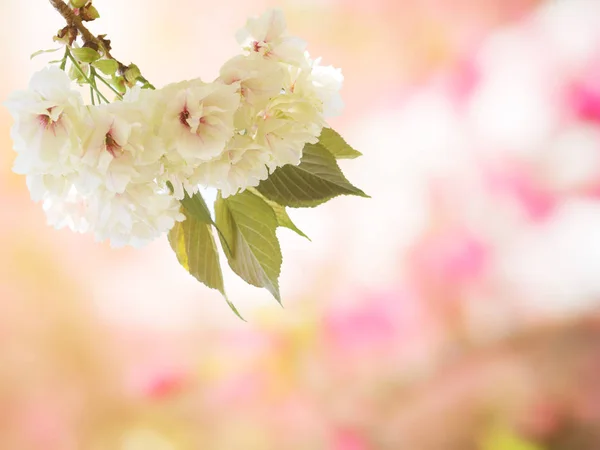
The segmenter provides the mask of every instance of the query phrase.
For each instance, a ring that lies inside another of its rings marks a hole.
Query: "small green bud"
[[[73,8],[83,8],[86,4],[88,0],[70,0],[70,2]]]
[[[83,21],[92,21],[99,18],[100,17],[99,13],[95,7],[94,7],[91,3],[86,6],[80,10],[80,16]]]
[[[110,81],[113,87],[121,94],[125,94],[126,92],[126,82],[124,77],[122,76],[114,76],[113,74],[113,77],[111,81]]]
[[[123,75],[128,86],[133,86],[141,75],[140,69],[134,64],[130,64],[125,70]]]
[[[92,48],[88,47],[84,47],[80,48],[75,48],[71,49],[72,55],[79,61],[86,63],[91,63],[100,59],[101,57],[97,51]]]

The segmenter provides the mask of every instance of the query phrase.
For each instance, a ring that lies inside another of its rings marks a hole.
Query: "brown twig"
[[[102,51],[102,52],[107,59],[111,59],[117,62],[121,75],[130,67],[122,63],[111,55],[110,51],[105,44],[104,40],[97,37],[92,34],[83,23],[80,17],[62,0],[48,0],[51,4],[63,17],[66,21],[68,26],[75,27],[82,36],[84,43],[91,44]],[[147,79],[140,75],[138,78],[141,82],[146,83],[150,88],[154,89]]]

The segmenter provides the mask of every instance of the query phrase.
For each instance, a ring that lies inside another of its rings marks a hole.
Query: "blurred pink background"
[[[291,33],[308,40],[310,54],[344,70],[345,113],[330,123],[365,157],[340,163],[348,178],[373,198],[340,197],[319,208],[289,213],[312,243],[286,230],[278,231],[284,256],[281,286],[283,309],[264,291],[245,285],[227,269],[225,279],[229,296],[249,322],[238,321],[218,294],[197,283],[178,265],[165,237],[142,250],[114,250],[90,237],[47,227],[41,206],[30,201],[24,178],[13,174],[9,112],[0,108],[0,449],[14,450],[332,449],[337,450],[400,449],[516,450],[600,448],[600,323],[597,316],[600,292],[600,3],[596,0],[426,0],[384,1],[317,0],[288,2],[96,0],[102,18],[89,26],[96,33],[108,33],[117,59],[135,62],[155,86],[198,76],[212,81],[223,62],[239,51],[233,35],[249,17],[274,6],[284,10]],[[52,37],[64,24],[48,2],[1,2],[0,7],[3,70],[0,97],[25,87],[32,73],[45,65],[45,57],[28,60],[33,51],[53,47]]]

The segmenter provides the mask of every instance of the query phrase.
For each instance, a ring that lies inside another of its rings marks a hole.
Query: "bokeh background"
[[[339,198],[314,210],[294,210],[291,217],[311,237],[312,243],[286,230],[279,231],[284,257],[281,285],[283,309],[264,291],[246,285],[227,272],[228,293],[248,322],[237,320],[216,292],[201,286],[180,267],[164,238],[143,249],[111,249],[89,237],[47,227],[41,206],[31,202],[23,178],[12,174],[11,119],[3,107],[0,116],[0,450],[87,450],[298,449],[533,450],[600,449],[600,2],[596,0],[368,0],[222,1],[96,0],[102,18],[89,26],[95,33],[108,33],[118,59],[135,62],[156,86],[195,76],[213,80],[221,64],[239,51],[233,35],[248,17],[275,5],[285,11],[291,33],[307,39],[311,54],[344,70],[346,113],[330,123],[365,157],[340,163],[350,179],[373,198]],[[0,98],[25,87],[31,74],[45,64],[44,56],[29,61],[30,53],[53,46],[52,37],[64,24],[45,0],[6,1],[0,2]]]

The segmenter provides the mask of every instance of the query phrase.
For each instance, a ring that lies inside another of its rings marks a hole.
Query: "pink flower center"
[[[111,134],[112,130],[106,134],[105,139],[105,147],[108,152],[115,158],[121,153],[122,148],[115,140]]]
[[[52,125],[52,121],[48,115],[43,114],[38,116],[38,119],[40,123],[43,127],[47,129],[48,128]]]
[[[53,108],[53,107],[47,109],[47,114],[41,114],[38,116],[38,120],[41,126],[45,129],[50,130],[54,132],[54,129],[56,125],[60,119],[61,116],[58,117],[57,121],[52,120],[51,116]]]
[[[187,108],[188,107],[184,107],[183,111],[180,112],[179,116],[179,120],[181,124],[187,128],[190,128],[188,121],[190,114]]]
[[[269,48],[269,44],[267,42],[263,41],[253,41],[252,44],[252,49],[254,52],[261,53],[262,51],[263,56],[268,57],[269,57],[273,54]]]

